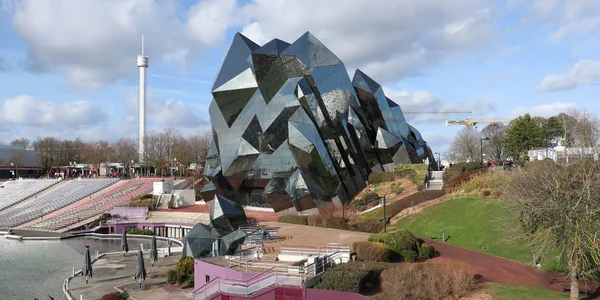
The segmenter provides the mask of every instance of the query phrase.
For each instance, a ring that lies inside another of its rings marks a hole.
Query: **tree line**
[[[10,141],[10,145],[27,149],[32,149],[39,152],[40,167],[47,171],[56,166],[65,166],[75,162],[90,164],[96,167],[103,163],[119,163],[127,168],[139,163],[137,140],[130,138],[122,138],[113,143],[103,140],[85,142],[78,138],[73,140],[50,137],[43,137],[32,141],[26,138],[21,138]],[[206,130],[186,138],[178,131],[172,128],[168,128],[161,131],[147,134],[145,148],[145,160],[144,164],[154,168],[159,172],[163,166],[170,166],[176,162],[184,166],[188,166],[193,163],[203,165],[210,145],[212,131]],[[18,167],[22,162],[15,157],[12,162]]]
[[[595,113],[582,109],[573,109],[566,112],[547,118],[526,114],[514,119],[507,125],[500,123],[492,123],[486,126],[480,131],[472,127],[465,127],[457,133],[449,150],[446,154],[446,159],[451,162],[466,161],[478,161],[482,155],[484,159],[503,160],[510,157],[514,159],[525,158],[528,150],[551,147],[551,141],[561,139],[568,148],[591,148],[595,151],[600,140],[600,119]]]

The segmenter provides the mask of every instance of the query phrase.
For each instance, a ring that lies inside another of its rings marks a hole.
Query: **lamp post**
[[[175,167],[176,168],[178,163],[177,162],[177,158],[173,158],[174,162],[174,166],[171,168],[172,172],[172,176],[173,175],[175,179],[177,179],[177,175],[176,171]]]
[[[387,233],[387,224],[386,207],[386,200],[385,195],[382,197],[377,198],[382,201],[383,209],[383,225],[384,233]]]
[[[483,146],[483,142],[484,140],[487,141],[491,139],[488,137],[482,137],[484,138],[480,138],[480,160],[482,164],[483,162],[483,150],[482,152]]]

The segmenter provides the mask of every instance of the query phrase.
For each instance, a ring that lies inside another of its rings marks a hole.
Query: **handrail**
[[[238,279],[226,279],[221,277],[217,277],[197,289],[192,293],[195,295],[201,295],[204,291],[204,299],[214,294],[214,293],[222,291],[221,286],[220,288],[221,283],[229,286],[243,288],[244,290],[243,294],[248,295],[256,291],[254,290],[249,290],[252,286],[271,279],[275,278],[274,282],[263,285],[258,285],[256,290],[266,288],[270,286],[279,284],[278,278],[291,278],[296,277],[296,280],[300,279],[295,276],[290,276],[289,274],[281,275],[277,273],[277,268],[274,267],[251,278],[246,280]],[[303,267],[287,266],[294,269],[298,269],[302,279],[300,286],[306,281],[304,276],[308,275],[307,270],[314,266],[314,276],[318,276],[324,272],[327,264],[334,263],[334,259],[342,254],[339,250],[335,252],[327,255],[324,261],[315,262]],[[207,294],[208,290],[219,283],[219,287],[214,291]],[[322,272],[318,272],[317,263],[321,264],[322,268]],[[229,293],[235,293],[234,291],[228,290]],[[271,272],[275,268],[275,273]]]

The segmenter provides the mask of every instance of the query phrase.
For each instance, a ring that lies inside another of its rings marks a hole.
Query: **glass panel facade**
[[[275,39],[261,47],[241,34],[236,34],[213,86],[213,100],[209,109],[213,134],[204,173],[211,182],[201,192],[205,199],[212,199],[217,194],[241,204],[250,205],[270,206],[276,211],[291,209],[304,212],[330,200],[348,201],[364,187],[370,173],[388,170],[398,163],[422,163],[426,158],[430,162],[435,162],[430,150],[419,132],[407,123],[399,105],[387,98],[379,84],[358,69],[351,80],[342,61],[315,37],[307,32],[291,44]],[[167,234],[182,235],[168,230]]]

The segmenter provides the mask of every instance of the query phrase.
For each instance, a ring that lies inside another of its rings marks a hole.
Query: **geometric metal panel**
[[[240,204],[251,205],[269,205],[276,211],[292,209],[299,211],[309,210],[334,199],[347,202],[364,186],[370,172],[389,170],[397,163],[419,163],[428,158],[433,165],[431,151],[419,132],[407,123],[399,105],[386,97],[380,84],[358,69],[351,80],[342,61],[315,37],[308,32],[290,44],[276,38],[261,47],[240,34],[236,34],[212,89],[213,102],[209,108],[214,135],[207,158],[205,172],[212,184],[202,191],[207,196],[214,192]]]

